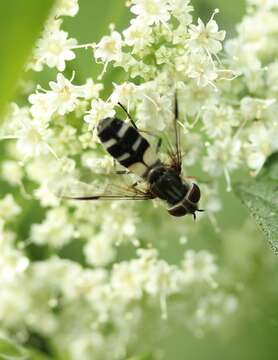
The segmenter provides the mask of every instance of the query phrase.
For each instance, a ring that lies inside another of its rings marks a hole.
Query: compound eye
[[[175,206],[171,207],[173,208],[168,209],[168,213],[173,216],[177,217],[181,217],[186,215],[189,212],[181,205],[177,205]]]
[[[198,203],[200,199],[201,195],[200,188],[199,189],[198,185],[194,184],[193,185],[187,198],[193,203]]]

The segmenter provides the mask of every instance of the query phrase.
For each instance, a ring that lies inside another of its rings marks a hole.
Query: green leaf
[[[47,355],[43,354],[37,350],[32,348],[24,348],[21,346],[19,346],[11,341],[5,338],[0,338],[0,360],[50,360],[50,359]]]
[[[3,338],[0,338],[0,360],[27,360],[28,358],[27,353],[20,347],[8,340]]]
[[[0,47],[1,51],[0,62],[0,118],[7,103],[12,100],[15,95],[17,86],[18,80],[22,73],[24,65],[27,61],[36,40],[39,36],[43,28],[43,25],[53,5],[55,0],[2,0],[0,3],[0,22],[1,26],[0,35]]]
[[[235,188],[237,194],[241,200],[248,208],[257,223],[261,228],[265,234],[274,252],[278,255],[278,152],[270,156],[266,162],[263,168],[257,177],[247,182],[237,184]]]

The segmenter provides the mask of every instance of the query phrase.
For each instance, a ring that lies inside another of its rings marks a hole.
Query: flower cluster
[[[72,38],[68,38],[68,33],[61,29],[63,20],[60,17],[67,16],[75,16],[79,9],[78,0],[59,0],[53,11],[53,13],[45,27],[44,32],[41,38],[38,42],[35,49],[31,60],[27,67],[35,71],[42,71],[44,66],[47,66],[51,68],[55,68],[59,71],[64,71],[66,67],[66,62],[75,59],[75,54],[73,50],[77,45],[76,39]]]

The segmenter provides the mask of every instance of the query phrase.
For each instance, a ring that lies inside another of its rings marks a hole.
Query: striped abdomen
[[[159,159],[153,151],[148,142],[145,138],[141,136],[137,129],[130,125],[116,118],[107,118],[100,121],[97,129],[100,140],[105,148],[119,163],[133,172],[142,177],[146,177],[150,169],[156,164],[160,163]]]

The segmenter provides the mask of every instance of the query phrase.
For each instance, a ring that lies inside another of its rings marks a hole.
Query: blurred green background
[[[230,360],[276,360],[278,356],[278,305],[276,301],[277,297],[273,299],[266,299],[263,288],[256,288],[257,293],[249,312],[241,315],[244,320],[222,333],[218,331],[198,340],[183,329],[179,329],[161,342],[158,346],[165,354],[165,359],[184,360],[198,360],[202,359],[211,360],[225,359]],[[79,0],[80,8],[79,14],[73,18],[64,18],[64,29],[81,44],[100,41],[101,36],[108,33],[108,25],[114,22],[118,30],[124,29],[128,25],[130,15],[124,5],[124,1],[118,0]],[[222,0],[193,0],[192,3],[195,8],[195,17],[200,17],[204,20],[208,20],[215,8],[219,8],[220,14],[216,16],[220,27],[226,30],[228,38],[235,34],[235,24],[240,21],[244,13],[245,5],[243,0],[226,1]],[[227,232],[240,226],[247,216],[247,212],[234,196],[223,191],[225,199],[225,206],[219,218],[223,231]],[[90,51],[78,50],[77,59],[70,63],[65,74],[71,77],[73,70],[76,74],[75,79],[77,83],[83,83],[88,76],[95,79],[100,69],[92,60],[92,55]],[[204,247],[214,249],[219,248],[220,235],[216,236],[212,229],[207,229],[205,240],[197,240],[194,245],[191,241],[190,246],[198,248]],[[43,86],[49,79],[53,79],[54,71],[49,70],[31,76]],[[120,80],[121,74],[114,70],[107,73],[104,80],[107,87],[111,85],[112,81],[116,82]],[[179,250],[176,246],[172,248],[170,239],[166,251],[168,258],[175,259]],[[2,28],[3,23],[1,19],[0,39],[5,38],[7,29]],[[29,47],[32,42],[32,38],[26,40],[26,36],[22,33],[22,41],[28,41]],[[271,253],[266,244],[263,255]],[[10,70],[5,69],[5,72],[14,71],[10,60]],[[18,0],[15,4],[9,3],[11,7],[22,1]],[[33,9],[35,15],[41,10]],[[0,96],[4,99],[2,86]],[[32,206],[30,216],[35,212]],[[271,283],[271,277],[265,280]]]

